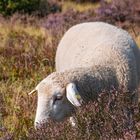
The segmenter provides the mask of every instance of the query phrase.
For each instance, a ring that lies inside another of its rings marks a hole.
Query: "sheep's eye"
[[[56,100],[61,100],[62,99],[62,95],[57,95],[56,98]]]
[[[60,94],[56,95],[53,97],[53,104],[57,101],[62,99],[63,98],[62,95],[58,95]]]

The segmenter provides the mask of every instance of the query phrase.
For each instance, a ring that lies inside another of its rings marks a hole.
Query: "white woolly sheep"
[[[101,22],[92,22],[90,23],[85,23],[74,26],[67,31],[60,42],[56,54],[56,71],[51,74],[46,78],[39,83],[35,89],[31,93],[37,90],[38,92],[38,100],[37,111],[35,121],[35,125],[48,120],[49,117],[57,121],[62,121],[65,117],[70,116],[76,106],[80,106],[83,101],[95,100],[98,96],[98,95],[103,89],[108,91],[113,87],[117,89],[122,86],[123,86],[124,91],[128,91],[132,92],[138,88],[140,77],[140,66],[139,62],[140,58],[140,52],[135,42],[129,34],[125,31],[109,24]]]

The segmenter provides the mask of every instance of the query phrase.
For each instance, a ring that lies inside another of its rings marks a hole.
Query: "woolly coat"
[[[50,116],[54,119],[58,121],[62,120],[66,117],[71,115],[71,113],[74,109],[74,106],[68,100],[66,95],[71,94],[67,92],[67,85],[71,83],[75,83],[78,92],[84,101],[94,100],[102,90],[110,91],[111,87],[118,88],[123,86],[124,91],[133,91],[138,88],[139,81],[140,77],[140,63],[139,65],[140,57],[140,52],[135,42],[127,32],[114,26],[105,23],[99,22],[95,22],[93,23],[85,23],[74,26],[67,31],[60,42],[56,54],[56,72],[54,72],[41,81],[31,93],[37,90],[38,92],[38,100],[37,111],[35,121],[35,126],[39,124],[43,120],[47,121]],[[61,98],[56,97],[58,94]],[[136,100],[139,98],[135,98]]]
[[[114,77],[114,81],[117,81],[117,85],[122,86],[127,90],[131,90],[137,89],[140,77],[140,52],[135,42],[132,38],[127,32],[122,29],[121,29],[109,24],[101,22],[91,22],[87,23],[84,23],[74,26],[67,31],[60,42],[56,53],[56,71],[59,72],[63,72],[67,70],[74,69],[79,69],[79,73],[80,73],[80,69],[86,68],[88,69],[98,67],[102,67],[97,69],[103,69],[105,70],[106,68],[110,69],[113,73]],[[88,71],[84,73],[86,73],[90,75],[94,74],[94,71]],[[87,83],[85,84],[89,84],[87,79]],[[110,75],[112,75],[111,72]],[[113,83],[112,84],[114,87]]]

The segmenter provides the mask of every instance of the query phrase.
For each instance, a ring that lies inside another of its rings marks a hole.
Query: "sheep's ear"
[[[82,100],[82,99],[77,89],[75,84],[73,83],[69,83],[66,88],[66,96],[69,101],[75,106],[81,106]]]

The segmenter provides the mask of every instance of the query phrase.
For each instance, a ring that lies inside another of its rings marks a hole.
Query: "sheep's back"
[[[123,53],[131,53],[129,52],[133,50],[130,47],[130,41],[132,45],[133,44],[133,40],[131,38],[128,34],[128,33],[123,30],[111,25],[104,23],[100,22],[97,22],[93,23],[85,23],[74,26],[67,31],[62,39],[59,44],[58,47],[56,55],[56,70],[59,71],[64,71],[68,69],[79,67],[84,67],[90,65],[104,65],[108,64],[110,65],[114,63],[118,63],[117,60],[118,54]],[[134,44],[133,47],[135,47]]]
[[[116,74],[119,81],[125,81],[125,84],[131,85],[133,80],[133,85],[137,85],[138,77],[138,72],[140,76],[140,65],[138,64],[140,59],[139,51],[137,46],[129,34],[125,31],[109,24],[100,22],[92,22],[88,23],[84,23],[74,26],[67,31],[64,35],[58,46],[58,48],[56,54],[56,71],[63,71],[75,68],[82,67],[86,67],[90,66],[94,67],[95,65],[102,66],[107,66],[111,67],[116,70]],[[130,81],[129,83],[127,82]]]

